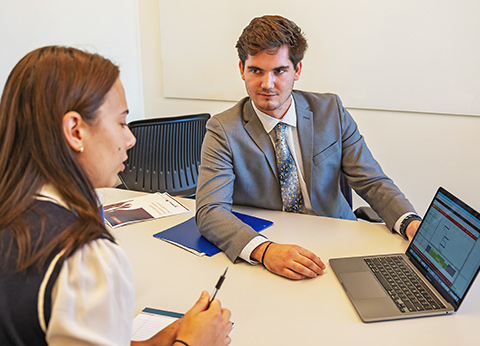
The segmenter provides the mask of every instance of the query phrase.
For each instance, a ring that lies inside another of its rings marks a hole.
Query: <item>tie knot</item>
[[[278,122],[274,129],[275,133],[277,139],[284,137],[285,134],[285,130],[287,125],[285,123],[281,122]]]

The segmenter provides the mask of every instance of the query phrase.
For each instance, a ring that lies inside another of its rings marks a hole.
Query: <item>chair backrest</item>
[[[127,189],[148,192],[166,192],[175,196],[191,196],[195,195],[201,151],[201,147],[206,131],[205,126],[210,114],[200,114],[140,120],[129,123],[129,127],[137,140],[136,145],[128,151],[128,159],[125,163],[125,170],[119,174],[120,179]]]

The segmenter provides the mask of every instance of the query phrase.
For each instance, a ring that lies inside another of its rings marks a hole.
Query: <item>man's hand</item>
[[[416,220],[411,222],[410,223],[405,230],[405,234],[410,242],[412,240],[418,229],[420,225],[421,221]]]
[[[320,258],[310,251],[296,245],[278,244],[274,243],[270,244],[266,253],[265,250],[269,242],[260,245],[251,253],[251,258],[260,262],[262,261],[262,256],[264,266],[270,271],[274,273],[291,279],[298,280],[317,277],[318,275],[322,275],[325,269],[325,265]]]

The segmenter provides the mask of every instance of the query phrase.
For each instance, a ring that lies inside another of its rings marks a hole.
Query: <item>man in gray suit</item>
[[[303,57],[307,44],[301,29],[288,19],[278,16],[264,16],[255,19],[245,28],[237,43],[240,72],[249,97],[243,99],[230,109],[211,118],[207,124],[207,132],[204,140],[197,192],[196,220],[201,233],[226,253],[233,262],[242,259],[251,263],[261,263],[271,272],[293,279],[311,278],[323,274],[326,265],[312,252],[299,246],[273,243],[231,214],[233,204],[269,209],[291,211],[347,219],[356,219],[347,201],[342,195],[339,184],[340,174],[344,174],[350,186],[383,218],[387,227],[411,239],[416,231],[421,220],[410,203],[383,171],[370,152],[354,121],[336,95],[312,93],[293,90],[294,82],[300,78]]]

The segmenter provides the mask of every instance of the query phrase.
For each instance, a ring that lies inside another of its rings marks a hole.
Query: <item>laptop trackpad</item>
[[[345,289],[354,299],[365,299],[378,298],[387,296],[384,290],[380,285],[372,273],[368,272],[360,272],[356,273],[345,273],[340,275]]]

